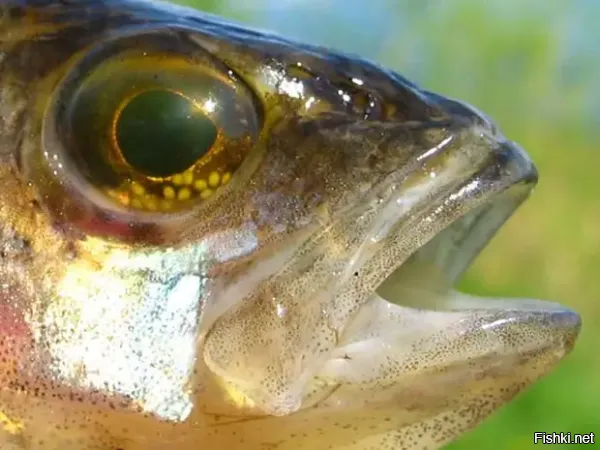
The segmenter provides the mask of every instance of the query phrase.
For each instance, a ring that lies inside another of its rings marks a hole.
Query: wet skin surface
[[[190,10],[152,1],[1,1],[0,6],[0,271],[1,280],[0,441],[2,449],[100,449],[436,449],[470,428],[556,365],[571,350],[581,326],[578,315],[557,305],[533,300],[481,299],[457,293],[451,287],[481,249],[530,192],[538,177],[533,165],[521,148],[506,138],[486,116],[467,105],[424,90],[398,75],[357,57],[295,43]]]

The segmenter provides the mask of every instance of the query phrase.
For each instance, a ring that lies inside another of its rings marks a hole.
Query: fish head
[[[523,149],[505,137],[489,117],[468,104],[425,90],[392,71],[358,57],[295,42],[190,10],[156,2],[103,0],[67,1],[11,0],[0,6],[0,222],[1,326],[0,401],[5,447],[19,449],[132,449],[195,448],[204,441],[207,448],[280,449],[421,449],[438,447],[462,434],[553,368],[572,349],[580,328],[579,315],[561,306],[543,301],[479,298],[456,292],[452,287],[480,251],[531,192],[538,173]]]

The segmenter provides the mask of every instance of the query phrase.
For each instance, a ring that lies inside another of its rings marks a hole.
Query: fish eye
[[[233,72],[191,42],[169,35],[151,34],[120,39],[86,56],[65,79],[55,95],[53,115],[45,125],[51,138],[46,140],[46,161],[55,177],[67,178],[75,185],[101,195],[101,202],[110,202],[110,206],[137,212],[170,212],[184,211],[208,199],[228,184],[253,147],[260,130],[261,115],[252,92]]]

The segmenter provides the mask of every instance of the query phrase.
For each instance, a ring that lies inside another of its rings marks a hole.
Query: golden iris
[[[145,42],[136,41],[130,50],[119,46],[119,57],[94,58],[68,82],[60,103],[66,107],[57,109],[58,135],[62,142],[63,156],[74,163],[78,177],[106,195],[110,206],[118,205],[131,210],[151,212],[167,212],[188,209],[193,203],[205,201],[227,184],[250,152],[258,135],[260,117],[253,93],[227,69],[207,57],[191,60],[189,55],[175,55],[153,47],[163,47],[164,41],[146,40],[147,49],[136,48]]]

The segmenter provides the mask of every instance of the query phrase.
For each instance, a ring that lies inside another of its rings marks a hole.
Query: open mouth
[[[238,431],[259,442],[278,442],[290,434],[304,437],[288,448],[328,448],[360,442],[359,448],[437,448],[469,429],[548,372],[571,350],[580,329],[580,316],[557,304],[535,300],[480,298],[455,292],[452,288],[482,248],[527,197],[536,181],[535,167],[516,144],[503,141],[482,150],[475,158],[462,152],[462,147],[430,166],[435,176],[421,176],[413,183],[405,181],[375,209],[363,205],[360,215],[345,214],[337,234],[334,226],[326,231],[326,244],[318,240],[297,250],[295,259],[237,307],[218,318],[206,338],[202,356],[207,372],[218,380],[232,408],[216,409],[224,415],[267,418],[276,416],[279,423],[248,421]]]
[[[488,409],[505,401],[546,372],[571,349],[580,328],[578,315],[553,303],[530,300],[482,299],[457,293],[451,288],[480,251],[528,195],[537,178],[534,166],[517,144],[502,141],[482,152],[461,150],[456,158],[444,159],[439,171],[412,184],[405,182],[370,218],[367,207],[358,216],[347,215],[344,222],[319,235],[328,237],[297,250],[301,255],[248,298],[218,319],[206,339],[203,358],[209,369],[238,400],[258,414],[285,416],[311,407],[368,409],[374,407],[416,413],[430,417],[445,411],[455,411],[484,389],[493,401],[488,402]],[[480,416],[487,415],[487,408],[475,408]],[[417,419],[406,417],[400,427]],[[330,236],[349,238],[345,242]]]
[[[459,216],[416,251],[378,287],[377,292],[381,297],[394,304],[413,309],[439,311],[503,311],[507,317],[512,314],[537,316],[540,320],[547,319],[548,324],[560,324],[576,334],[580,326],[578,315],[557,304],[538,300],[479,298],[452,291],[452,287],[468,268],[477,255],[528,196],[537,180],[537,174],[534,167],[519,147],[513,143],[504,143],[501,151],[493,153],[495,161],[486,165],[484,169],[473,177],[466,185],[478,183],[476,190],[482,199],[476,206]]]
[[[346,326],[338,346],[318,374],[322,379],[335,380],[336,390],[319,405],[326,408],[369,408],[395,414],[395,429],[405,428],[407,437],[423,434],[421,430],[453,421],[461,431],[470,428],[526,387],[547,373],[572,349],[581,325],[579,315],[556,303],[529,299],[482,298],[457,292],[452,287],[469,266],[478,253],[527,196],[536,180],[535,170],[518,147],[513,144],[508,144],[495,163],[486,165],[468,184],[476,179],[491,186],[477,206],[456,218],[419,248],[378,287],[376,291]],[[438,445],[450,439],[432,432],[421,444]]]

